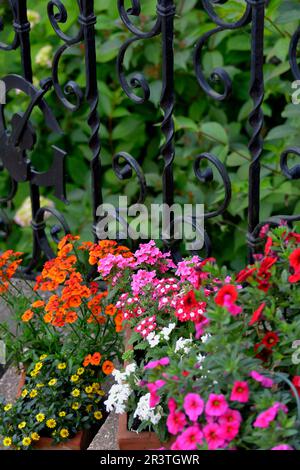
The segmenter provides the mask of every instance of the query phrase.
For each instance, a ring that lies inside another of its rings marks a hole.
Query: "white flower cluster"
[[[112,372],[113,377],[117,383],[112,386],[108,394],[108,399],[104,403],[108,412],[114,411],[118,414],[126,413],[126,408],[127,402],[132,392],[130,385],[126,383],[129,376],[133,374],[137,367],[135,363],[131,363],[126,367],[124,373],[116,369]]]
[[[154,425],[156,425],[160,420],[162,416],[160,410],[153,408],[150,407],[150,393],[148,393],[140,398],[135,411],[134,416],[138,418],[142,421],[149,421]]]
[[[162,328],[162,329],[159,333],[151,332],[146,338],[151,348],[153,348],[159,344],[162,340],[168,341],[172,332],[176,326],[176,323],[171,323],[166,327]]]
[[[182,353],[186,354],[190,351],[193,341],[192,339],[186,339],[182,337],[178,339],[175,346],[175,353],[180,352],[184,352]]]

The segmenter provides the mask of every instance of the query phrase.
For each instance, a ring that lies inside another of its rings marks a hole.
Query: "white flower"
[[[176,326],[176,323],[171,323],[167,326],[169,327],[165,327],[161,330],[160,334],[163,336],[164,340],[168,341],[170,337],[171,332],[173,331]]]
[[[129,376],[135,372],[137,367],[136,363],[132,363],[128,365],[127,364],[125,371],[126,376]]]
[[[136,363],[132,363],[128,365],[127,365],[124,372],[119,371],[121,370],[114,369],[112,373],[112,375],[117,383],[118,384],[120,385],[127,382],[127,380],[135,371],[137,367]]]
[[[202,363],[205,359],[205,355],[204,357],[200,352],[197,357],[197,359],[198,363]]]
[[[175,353],[181,351],[186,354],[190,351],[191,347],[187,346],[190,345],[192,343],[192,339],[186,339],[182,337],[178,339],[175,346]]]
[[[41,21],[41,17],[39,13],[37,11],[28,9],[27,11],[28,21],[30,22],[31,28],[32,28]]]
[[[126,412],[126,407],[128,399],[132,392],[132,390],[128,384],[114,384],[111,388],[108,394],[108,399],[104,403],[108,412],[115,410],[116,414],[121,414]]]
[[[152,332],[147,335],[146,339],[148,342],[151,348],[152,348],[158,345],[160,341],[160,336],[155,334],[155,332]]]
[[[14,219],[15,223],[16,223],[22,227],[29,227],[31,223],[32,217],[31,206],[31,202],[30,197],[26,197],[23,202],[21,206],[17,211],[15,214]],[[54,202],[42,196],[40,198],[40,202],[41,206],[47,206],[53,208],[54,206]],[[45,219],[47,219],[51,214],[46,213],[45,215]]]
[[[210,334],[205,334],[201,336],[201,339],[202,343],[206,343],[211,336]]]
[[[156,425],[160,420],[162,416],[160,410],[153,408],[150,407],[150,393],[147,394],[141,397],[137,405],[134,415],[134,417],[138,417],[141,421],[149,421],[153,424]]]
[[[35,58],[35,63],[43,67],[47,67],[50,68],[51,66],[51,60],[52,52],[53,50],[51,45],[46,45],[40,49]]]

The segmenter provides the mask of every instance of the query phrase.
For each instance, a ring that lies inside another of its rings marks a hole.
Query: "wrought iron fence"
[[[51,76],[42,80],[39,88],[32,84],[30,33],[26,0],[8,0],[13,13],[14,38],[11,44],[0,43],[1,57],[18,48],[23,72],[22,76],[8,74],[2,79],[6,87],[6,94],[15,89],[22,90],[31,100],[25,113],[17,113],[12,116],[10,132],[4,118],[5,103],[1,105],[0,122],[0,157],[3,169],[8,170],[11,178],[11,193],[0,198],[4,204],[14,198],[18,184],[28,184],[30,188],[33,240],[32,259],[26,269],[27,274],[33,272],[42,256],[50,259],[54,254],[45,229],[45,215],[49,211],[60,223],[52,229],[51,236],[57,241],[60,227],[68,234],[69,228],[62,215],[53,208],[40,206],[40,187],[53,187],[55,196],[62,201],[66,199],[64,166],[68,150],[53,146],[53,163],[51,168],[43,173],[37,172],[30,161],[30,154],[35,145],[38,129],[34,129],[30,119],[33,109],[39,107],[50,132],[61,133],[58,122],[46,101],[48,91],[53,88],[61,106],[72,112],[76,111],[84,101],[89,107],[88,123],[90,130],[89,144],[91,155],[90,173],[92,185],[92,229],[96,239],[97,208],[103,202],[101,183],[101,150],[99,105],[96,65],[96,40],[95,23],[102,20],[95,15],[94,0],[77,0],[80,13],[78,17],[78,33],[74,36],[69,36],[60,28],[68,19],[68,13],[62,0],[50,0],[47,5],[48,18],[61,43],[53,58]],[[212,36],[222,31],[243,29],[246,25],[251,25],[251,78],[249,91],[253,104],[249,119],[252,131],[249,143],[251,158],[248,183],[248,230],[247,241],[250,259],[260,241],[259,232],[264,224],[276,225],[282,219],[290,223],[300,220],[300,215],[290,216],[280,215],[264,221],[260,219],[260,174],[261,158],[264,146],[262,131],[264,119],[262,108],[265,90],[263,69],[264,61],[264,32],[265,10],[268,0],[245,0],[244,14],[236,22],[228,22],[217,15],[215,7],[231,0],[202,0],[203,8],[215,26],[198,40],[194,52],[195,79],[203,90],[213,100],[224,101],[232,93],[232,83],[228,73],[219,67],[212,71],[210,80],[206,79],[201,63],[201,56],[204,47]],[[174,203],[173,163],[175,156],[174,110],[175,104],[174,82],[177,78],[174,69],[174,19],[176,12],[176,0],[157,0],[156,20],[150,31],[145,32],[138,28],[133,20],[141,14],[141,1],[131,0],[131,7],[126,9],[126,0],[117,0],[120,18],[132,36],[121,46],[117,60],[117,70],[120,83],[124,92],[136,104],[142,105],[149,99],[150,89],[145,76],[138,72],[127,78],[124,66],[124,61],[128,49],[132,44],[141,40],[150,40],[156,36],[160,38],[162,58],[162,87],[160,103],[163,114],[161,130],[165,141],[160,150],[164,163],[162,175],[163,185],[163,202],[170,206]],[[205,214],[205,219],[213,218],[223,213],[229,205],[231,197],[231,183],[225,167],[217,157],[210,153],[201,153],[194,159],[194,172],[199,182],[205,185],[213,179],[212,167],[220,174],[224,188],[224,200],[218,209]],[[62,56],[67,49],[78,44],[84,44],[86,85],[84,91],[71,79],[64,87],[60,84],[58,74]],[[146,184],[141,167],[134,157],[125,152],[112,156],[112,164],[115,174],[121,179],[137,177],[140,185],[139,202],[143,202],[146,192]],[[283,152],[280,163],[283,174],[289,179],[300,179],[300,165],[288,166],[289,155],[300,155],[300,147],[290,147]],[[291,39],[289,55],[291,69],[295,79],[300,79],[300,70],[297,60],[297,51],[300,38],[300,27]],[[175,259],[180,259],[178,243],[168,243]],[[206,255],[210,254],[212,248],[209,236],[205,233]],[[223,92],[216,91],[213,84],[216,80],[223,85]],[[69,100],[69,95],[76,96],[76,104]],[[210,165],[205,168],[201,165],[204,160]]]

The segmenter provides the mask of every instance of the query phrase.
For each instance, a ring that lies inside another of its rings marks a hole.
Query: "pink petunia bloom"
[[[172,443],[171,450],[182,450],[180,446],[180,442],[178,437],[173,444]]]
[[[215,450],[224,446],[225,442],[223,435],[221,426],[215,423],[211,423],[206,425],[203,429],[203,433],[205,438],[208,445],[209,450]]]
[[[286,413],[288,412],[288,408],[284,404],[277,402],[273,405],[273,406],[266,410],[260,413],[253,424],[254,427],[263,428],[268,428],[271,422],[274,421],[280,409]]]
[[[231,441],[237,436],[239,431],[240,425],[238,422],[234,422],[230,423],[225,423],[220,425],[221,429],[220,432],[225,441]]]
[[[230,296],[225,295],[224,299],[224,303],[223,306],[227,308],[227,309],[231,314],[231,315],[235,316],[239,315],[242,311],[242,308],[237,305],[231,301]]]
[[[154,408],[160,401],[160,397],[157,393],[158,387],[153,383],[149,383],[148,382],[147,387],[150,393],[150,397],[149,404],[151,408]]]
[[[254,371],[254,370],[250,372],[250,375],[253,379],[262,384],[263,387],[270,388],[272,387],[274,383],[272,379],[265,377],[256,371]]]
[[[200,426],[195,425],[188,428],[177,438],[178,444],[182,451],[183,450],[196,450],[198,447],[199,444],[200,446],[203,442],[203,434],[199,427]]]
[[[210,394],[209,398],[206,404],[205,410],[207,415],[212,416],[221,416],[227,411],[228,407],[228,405],[225,396],[222,394]]]
[[[271,450],[286,451],[290,450],[294,450],[294,448],[286,444],[281,444],[279,445],[278,445],[272,448]]]
[[[235,423],[240,424],[242,420],[242,418],[240,412],[236,410],[230,409],[228,409],[224,415],[223,415],[219,418],[219,422],[221,425],[226,424],[230,424]]]
[[[209,319],[203,316],[200,320],[199,322],[195,323],[195,339],[200,339],[201,335],[202,337],[205,331],[205,325],[206,327],[209,323]]]
[[[185,396],[183,405],[185,412],[191,421],[197,421],[198,417],[203,413],[204,407],[204,402],[203,400],[198,394],[194,393],[190,393]]]
[[[176,411],[169,414],[167,420],[167,427],[170,434],[175,435],[179,434],[183,429],[187,423],[186,418],[184,413],[179,411]]]
[[[168,357],[164,357],[164,358],[157,360],[151,361],[146,365],[144,367],[145,370],[152,369],[153,369],[160,366],[165,366],[169,364],[170,362],[169,358]]]
[[[232,401],[236,401],[242,403],[247,403],[249,399],[249,389],[248,385],[246,381],[236,381],[234,384],[231,394],[230,399]]]

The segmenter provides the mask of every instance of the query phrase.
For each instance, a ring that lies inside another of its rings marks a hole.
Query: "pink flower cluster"
[[[142,289],[148,285],[153,286],[151,285],[155,285],[155,281],[157,281],[156,276],[156,272],[154,271],[138,270],[137,273],[132,275],[132,279],[131,286],[132,291],[135,296],[144,294],[146,292]]]
[[[134,255],[136,260],[135,265],[137,267],[141,265],[145,264],[153,266],[158,264],[161,272],[165,272],[171,268],[175,268],[176,266],[171,259],[170,253],[162,253],[156,246],[155,242],[152,239],[149,243],[145,244],[140,244],[139,248]]]
[[[191,291],[186,294],[182,296],[176,298],[176,297],[172,299],[171,304],[175,309],[175,315],[181,322],[192,321],[196,324],[204,320],[203,315],[205,311],[206,306],[206,302],[197,302],[194,291]]]
[[[180,288],[177,278],[164,278],[157,283],[153,292],[152,297],[154,300],[158,300],[158,307],[161,311],[163,309],[167,309],[170,307],[172,298],[179,292]]]
[[[134,318],[138,317],[144,313],[145,309],[142,308],[139,303],[139,297],[136,296],[132,297],[127,293],[125,293],[121,295],[119,299],[116,303],[116,308],[120,310],[122,312],[124,321],[125,320],[129,320],[130,318]]]
[[[126,269],[124,268],[132,267],[134,266],[133,259],[131,258],[126,258],[121,255],[114,255],[110,253],[108,255],[101,259],[99,259],[98,266],[98,272],[105,278],[109,276],[113,268],[117,268],[121,270]]]
[[[210,450],[225,448],[235,439],[239,432],[240,426],[242,419],[240,413],[236,410],[230,409],[228,404],[224,395],[220,394],[211,394],[207,400],[206,404],[199,394],[194,393],[190,393],[185,396],[183,404],[183,411],[178,409],[175,399],[170,399],[168,403],[169,415],[168,413],[167,424],[168,430],[172,435],[177,436],[176,440],[172,446],[172,450],[195,450],[206,443]],[[206,424],[203,426],[198,423],[198,419],[204,414],[205,412]]]
[[[142,320],[134,329],[137,332],[144,338],[145,338],[153,331],[154,331],[157,325],[156,322],[156,317],[154,314],[153,316],[147,317]]]

